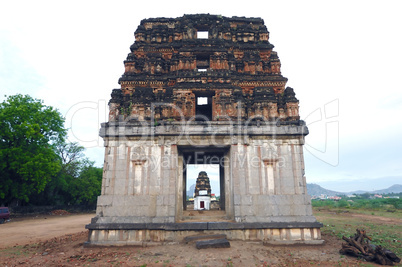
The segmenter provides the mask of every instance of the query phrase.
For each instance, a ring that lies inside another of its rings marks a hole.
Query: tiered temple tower
[[[110,105],[109,121],[102,124],[100,135],[104,138],[105,156],[102,192],[97,205],[97,215],[87,227],[90,231],[88,243],[94,245],[127,244],[141,244],[145,242],[179,241],[185,234],[204,232],[225,232],[230,239],[259,240],[266,242],[288,242],[321,243],[320,226],[312,213],[310,198],[307,193],[304,172],[303,145],[308,129],[299,116],[299,103],[292,88],[286,86],[287,79],[281,75],[281,63],[269,40],[269,33],[261,18],[227,17],[205,14],[199,14],[173,18],[156,18],[142,20],[135,34],[135,41],[124,63],[125,71],[119,81],[121,88],[112,90]],[[224,222],[201,222],[187,221],[184,215],[186,207],[186,164],[219,164],[220,208]]]
[[[201,171],[203,172],[200,172],[196,180],[195,194],[194,203],[194,209],[197,210],[205,209],[208,210],[210,209],[211,195],[211,189],[209,177],[205,171]]]

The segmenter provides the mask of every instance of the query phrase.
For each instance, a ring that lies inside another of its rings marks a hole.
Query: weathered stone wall
[[[186,135],[174,129],[182,129],[180,124],[174,122],[170,125],[147,127],[131,126],[127,123],[112,125],[104,124],[102,129],[105,140],[105,161],[102,194],[98,200],[97,214],[101,223],[118,222],[144,222],[161,223],[180,221],[183,209],[183,163],[181,147],[192,147],[196,150],[208,151],[216,143],[229,149],[224,158],[225,169],[224,173],[225,201],[226,218],[241,222],[289,222],[293,221],[314,222],[315,218],[312,215],[310,199],[306,191],[302,145],[303,145],[305,126],[278,126],[274,125],[258,126],[248,126],[249,135],[228,135],[224,130],[237,131],[222,123],[219,124],[219,134],[213,135],[218,126],[206,128],[197,124],[186,125]],[[139,134],[148,131],[155,133],[143,136]],[[166,132],[167,127],[172,128]]]
[[[303,153],[302,151],[301,138],[291,138],[283,140],[271,140],[267,139],[263,140],[250,138],[251,139],[248,145],[242,144],[231,146],[232,159],[231,164],[233,184],[234,208],[235,220],[239,222],[270,222],[281,221],[285,222],[296,221],[302,221],[307,222],[316,220],[312,215],[310,198],[307,194],[304,173]]]
[[[177,189],[177,146],[158,142],[158,139],[142,141],[139,143],[134,139],[128,139],[124,140],[105,140],[106,147],[104,173],[102,185],[102,194],[98,199],[97,214],[104,218],[104,222],[175,222],[175,216],[176,197]]]

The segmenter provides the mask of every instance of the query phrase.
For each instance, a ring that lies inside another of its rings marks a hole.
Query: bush
[[[387,209],[391,210],[396,209],[402,210],[402,199],[382,199],[378,198],[378,199],[354,198],[353,201],[348,201],[348,198],[343,198],[342,200],[336,201],[328,199],[324,200],[312,200],[312,207],[341,208],[369,209],[371,210],[374,209],[376,210],[381,209]]]
[[[312,206],[315,207],[326,207],[328,208],[335,207],[336,204],[335,203],[333,200],[312,200]]]
[[[342,208],[349,207],[349,204],[346,200],[342,199],[337,202],[337,207]]]

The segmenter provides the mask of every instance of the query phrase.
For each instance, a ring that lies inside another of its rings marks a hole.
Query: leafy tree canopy
[[[88,161],[84,161],[80,174],[78,178],[72,180],[70,187],[70,191],[72,196],[75,200],[76,204],[96,204],[97,198],[101,193],[102,178],[103,168],[93,167],[93,162]]]
[[[64,127],[64,119],[60,113],[51,107],[45,106],[41,100],[34,99],[28,95],[18,95],[10,96],[0,105],[0,202],[7,203],[14,201],[23,201],[28,202],[32,192],[42,192],[49,181],[61,168],[58,156],[55,150],[55,145],[57,141],[62,142],[66,135],[66,131]]]
[[[96,204],[97,196],[99,196],[101,192],[101,187],[103,170],[102,168],[94,167],[94,162],[90,161],[84,156],[83,151],[86,149],[75,142],[70,143],[64,142],[56,142],[55,150],[59,158],[59,163],[61,167],[57,174],[54,176],[46,186],[43,192],[36,194],[34,198],[30,201],[30,204],[37,205],[91,205]]]

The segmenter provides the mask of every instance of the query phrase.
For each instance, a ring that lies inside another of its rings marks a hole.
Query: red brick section
[[[135,33],[135,40],[125,61],[125,71],[119,81],[121,88],[113,90],[110,106],[110,121],[116,120],[121,115],[138,120],[175,120],[190,119],[197,115],[204,115],[211,120],[246,120],[250,119],[292,121],[299,121],[298,102],[292,88],[285,88],[287,79],[281,75],[281,64],[277,53],[272,50],[274,46],[268,41],[269,33],[261,18],[228,17],[205,14],[187,15],[177,18],[155,18],[142,20]],[[208,97],[208,103],[205,108],[197,106],[197,97]],[[197,39],[197,31],[208,31],[208,39]]]

